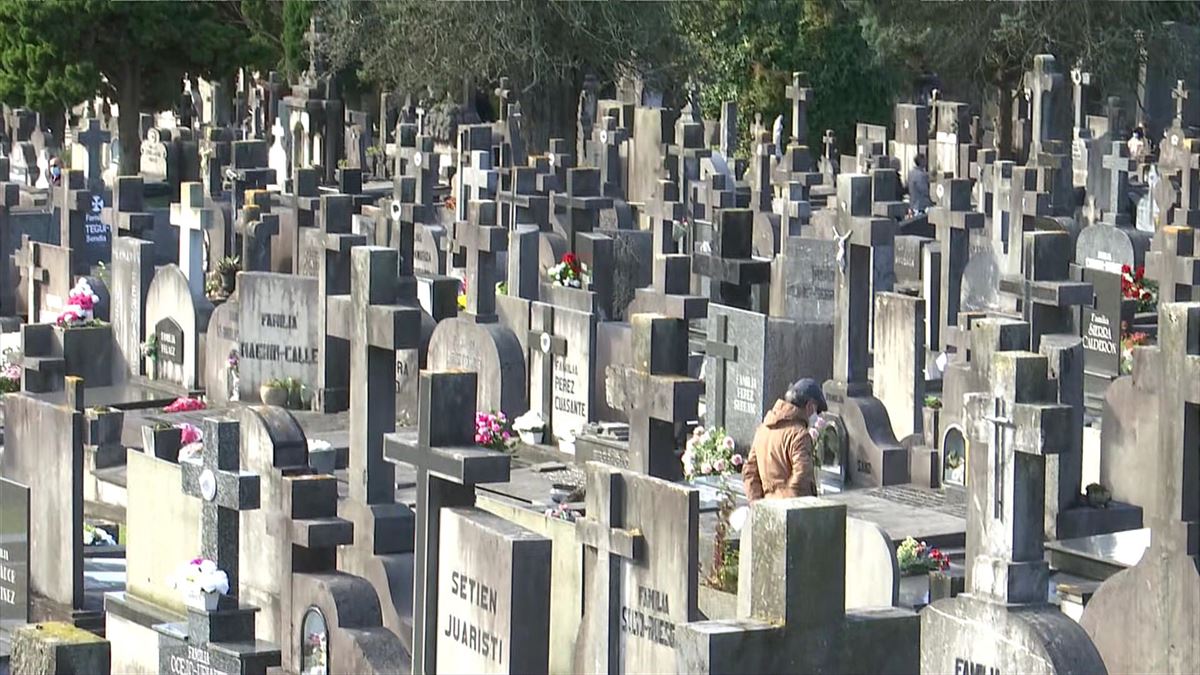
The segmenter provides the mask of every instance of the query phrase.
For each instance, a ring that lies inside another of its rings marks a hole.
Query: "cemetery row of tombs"
[[[115,122],[89,116],[59,144],[29,110],[6,110],[0,132],[0,322],[5,353],[0,492],[0,648],[17,672],[213,673],[522,672],[1198,672],[1200,663],[1200,235],[1200,98],[1181,80],[1156,152],[1131,154],[1120,105],[1090,116],[1087,77],[1063,75],[1051,56],[1036,57],[1014,119],[1017,160],[1002,160],[968,105],[940,99],[895,106],[894,127],[859,124],[854,155],[840,155],[830,132],[813,151],[805,112],[815,93],[797,73],[774,135],[756,123],[750,159],[737,157],[736,108],[726,103],[720,120],[583,90],[576,147],[556,138],[540,156],[525,147],[520,106],[504,83],[497,90],[501,120],[442,130],[407,107],[383,105],[379,120],[346,107],[320,71],[288,86],[273,75],[230,92],[205,82],[172,112],[143,117],[139,175],[116,175]],[[763,414],[801,376],[822,381],[829,407],[813,430],[821,496],[747,503],[739,473]],[[927,157],[933,205],[922,210],[907,193],[918,155]],[[70,168],[57,177],[43,170],[60,145],[70,147]]]

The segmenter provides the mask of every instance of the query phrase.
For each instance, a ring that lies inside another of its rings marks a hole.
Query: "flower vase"
[[[211,612],[216,611],[219,605],[221,593],[214,591],[210,592],[204,591],[199,592],[187,595],[184,602],[187,606],[200,611]]]
[[[533,429],[531,430],[521,430],[518,432],[521,442],[527,445],[538,445],[542,443],[544,439],[544,429]]]
[[[232,294],[236,286],[236,271],[232,272],[220,272],[221,291],[227,296]]]

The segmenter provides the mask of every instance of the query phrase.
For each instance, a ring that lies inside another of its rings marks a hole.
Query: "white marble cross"
[[[179,246],[179,265],[188,282],[194,296],[204,294],[204,275],[205,271],[203,245],[206,231],[212,229],[215,221],[214,212],[210,209],[204,207],[204,189],[201,182],[186,182],[181,185],[180,201],[170,205],[170,223],[180,229]]]

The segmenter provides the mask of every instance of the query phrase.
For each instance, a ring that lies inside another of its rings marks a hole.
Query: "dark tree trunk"
[[[139,117],[141,109],[141,93],[140,62],[137,54],[134,52],[129,54],[122,67],[115,84],[119,109],[118,125],[121,148],[121,157],[118,176],[136,175],[140,168],[140,132]]]
[[[1013,104],[1015,99],[1013,89],[1008,86],[1001,84],[996,87],[998,118],[996,122],[996,144],[999,158],[1003,160],[1009,160],[1014,157],[1013,146]]]

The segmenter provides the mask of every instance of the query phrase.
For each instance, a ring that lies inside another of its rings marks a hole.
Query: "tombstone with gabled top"
[[[467,277],[467,309],[463,315],[440,322],[430,337],[428,359],[429,368],[437,370],[464,369],[480,373],[478,401],[484,410],[501,410],[515,416],[525,409],[525,365],[520,342],[514,332],[497,318],[495,301],[496,283],[500,279],[495,257],[507,247],[507,232],[497,224],[497,202],[490,201],[474,201],[469,207],[469,220],[455,224],[455,242],[466,254],[468,266]]]
[[[1157,371],[1158,445],[1154,499],[1147,512],[1152,542],[1137,564],[1105,580],[1086,607],[1080,623],[1093,640],[1107,668],[1114,672],[1194,672],[1200,669],[1200,647],[1194,637],[1200,629],[1200,515],[1198,508],[1200,432],[1200,303],[1174,303],[1160,305],[1158,346],[1138,348],[1138,361]]]
[[[159,624],[153,627],[159,632],[159,666],[162,673],[181,668],[188,670],[207,668],[250,675],[266,673],[268,668],[280,665],[280,650],[273,645],[255,639],[255,615],[259,608],[238,602],[239,533],[239,512],[259,508],[259,475],[239,471],[239,422],[205,419],[202,459],[180,461],[180,474],[184,493],[202,500],[200,520],[200,557],[213,561],[228,576],[229,592],[220,596],[215,611],[188,606],[186,622]]]
[[[672,669],[678,672],[714,673],[769,672],[891,673],[916,672],[918,666],[919,620],[913,612],[891,607],[845,610],[846,506],[814,498],[763,500],[753,504],[742,534],[736,619],[695,622],[676,627],[674,634],[676,661]]]
[[[416,440],[389,434],[384,441],[387,460],[417,468],[418,514],[415,539],[413,673],[432,673],[465,669],[475,672],[545,672],[548,662],[549,604],[549,543],[533,544],[538,538],[521,535],[520,528],[505,526],[473,509],[476,485],[509,481],[510,455],[474,444],[476,374],[471,372],[426,372],[421,375],[420,418]],[[524,544],[513,544],[509,569],[491,567],[501,559],[484,562],[467,554],[455,562],[453,548],[471,545],[482,532],[473,532],[473,526],[496,528],[511,539],[519,538]],[[450,615],[442,607],[463,607],[451,598],[470,587],[480,600],[475,605],[486,608],[493,617],[474,610]],[[465,536],[448,541],[443,526]],[[468,632],[479,636],[474,640],[464,639]],[[484,581],[500,580],[499,588]],[[445,641],[442,634],[458,638]],[[448,586],[449,594],[439,592]]]
[[[1049,377],[1047,358],[1027,351],[1000,352],[992,358],[989,391],[967,396],[966,429],[973,451],[968,456],[967,573],[966,592],[956,597],[936,601],[921,613],[921,671],[926,672],[974,672],[978,669],[1003,672],[1104,673],[1106,668],[1091,640],[1080,626],[1047,601],[1049,569],[1043,551],[1043,508],[1045,496],[1045,458],[1070,442],[1072,408],[1047,400]]]

